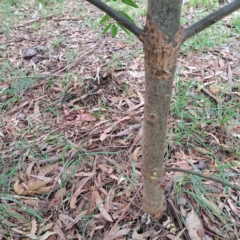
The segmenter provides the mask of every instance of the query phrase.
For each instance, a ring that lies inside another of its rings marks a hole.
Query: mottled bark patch
[[[146,24],[144,28],[141,41],[143,41],[145,58],[146,67],[146,71],[149,70],[151,75],[155,78],[161,80],[167,80],[171,75],[171,69],[175,66],[178,53],[182,44],[183,39],[183,35],[184,29],[182,28],[176,33],[173,42],[168,42],[168,36],[164,35],[158,28],[154,22],[153,22],[149,16],[147,16]]]
[[[147,116],[149,120],[154,121],[155,121],[159,118],[154,114],[150,114]]]

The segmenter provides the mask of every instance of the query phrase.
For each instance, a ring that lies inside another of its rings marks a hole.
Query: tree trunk
[[[142,39],[144,47],[145,61],[145,97],[144,120],[144,129],[142,145],[142,151],[143,155],[142,164],[142,172],[144,180],[143,201],[143,207],[145,211],[156,219],[160,219],[164,212],[164,168],[164,159],[166,136],[168,115],[169,115],[172,88],[176,67],[176,59],[183,40],[183,30],[180,26],[180,16],[182,0],[148,0],[148,7],[146,24],[142,35]]]
[[[148,11],[146,25],[143,31],[116,11],[100,0],[86,0],[94,5],[106,13],[131,32],[143,42],[145,58],[145,99],[144,122],[144,129],[142,149],[143,150],[142,171],[144,180],[143,203],[144,210],[156,219],[160,219],[164,211],[164,166],[165,140],[167,128],[167,123],[170,106],[172,87],[176,66],[177,54],[183,42],[240,8],[240,0],[235,0],[195,23],[184,30],[180,26],[180,16],[182,0],[148,0]]]

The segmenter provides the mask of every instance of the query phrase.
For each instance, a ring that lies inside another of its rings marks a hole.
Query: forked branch
[[[240,9],[240,0],[234,0],[234,1],[226,5],[212,13],[185,29],[183,41],[185,41],[200,32],[222,19],[226,16],[239,9]],[[120,24],[123,26],[135,35],[141,40],[142,31],[143,30],[139,28],[134,24],[129,21],[124,17],[116,11],[100,0],[86,0],[89,2],[106,13]]]
[[[140,38],[141,34],[142,34],[142,30],[135,25],[129,21],[124,17],[116,11],[100,0],[86,0],[89,2],[106,13],[120,24],[123,26],[139,38]]]

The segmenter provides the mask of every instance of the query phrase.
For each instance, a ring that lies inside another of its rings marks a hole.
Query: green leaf
[[[108,24],[102,32],[102,34],[105,34],[109,29],[112,25],[114,23],[109,23],[111,24]]]
[[[111,17],[107,14],[101,19],[100,24],[101,24],[109,20],[110,18]]]
[[[120,0],[127,5],[137,8],[139,7],[131,0]]]
[[[120,11],[117,12],[129,21],[133,23],[134,25],[135,23],[133,19],[132,21],[132,18],[124,12]]]
[[[125,27],[118,23],[117,24],[126,34],[130,35],[130,33]]]
[[[117,35],[118,31],[118,29],[116,25],[114,25],[116,24],[112,25],[111,29],[111,33],[112,37],[115,37]]]

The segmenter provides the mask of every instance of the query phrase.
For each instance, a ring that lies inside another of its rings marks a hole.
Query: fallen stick
[[[234,184],[228,183],[217,178],[210,176],[202,174],[201,173],[189,170],[177,168],[168,168],[168,167],[164,169],[168,172],[174,171],[177,172],[181,172],[190,174],[198,176],[202,178],[208,179],[219,183],[223,185],[223,186],[227,186],[235,190],[240,191],[240,186],[238,186]]]

